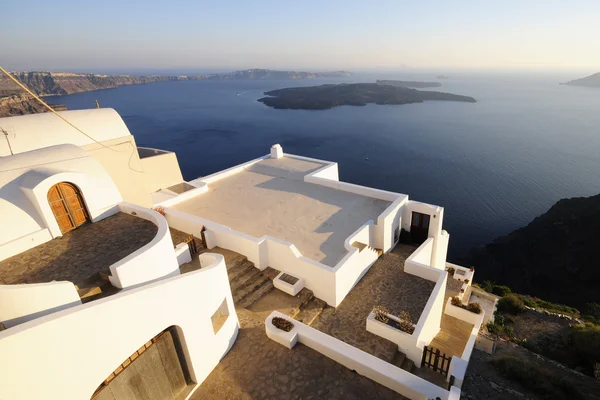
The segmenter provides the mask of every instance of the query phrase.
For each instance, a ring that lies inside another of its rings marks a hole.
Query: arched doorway
[[[47,194],[48,201],[59,226],[62,233],[68,232],[87,222],[89,218],[80,190],[73,184],[65,182],[61,182],[51,187]]]

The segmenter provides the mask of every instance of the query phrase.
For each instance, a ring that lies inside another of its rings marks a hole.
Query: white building
[[[0,125],[8,134],[0,142],[0,323],[0,352],[7,361],[0,366],[0,399],[60,398],[69,399],[190,398],[235,342],[239,327],[235,308],[249,307],[272,288],[238,298],[237,267],[220,254],[227,250],[249,261],[239,276],[260,277],[292,299],[308,290],[331,307],[339,307],[382,254],[392,251],[405,232],[419,245],[399,268],[405,273],[430,282],[432,289],[410,334],[378,321],[374,312],[364,316],[365,332],[387,339],[420,370],[426,348],[435,342],[447,315],[469,323],[464,350],[447,361],[445,383],[439,386],[295,320],[292,332],[283,332],[272,325],[276,310],[265,321],[266,336],[291,348],[298,341],[408,398],[458,398],[467,363],[485,313],[475,314],[450,304],[447,295],[448,280],[456,280],[462,302],[468,303],[473,272],[445,262],[449,236],[442,228],[444,208],[410,200],[408,196],[338,181],[338,164],[287,154],[278,144],[265,156],[194,181],[184,182],[174,152],[139,147],[116,111],[109,109],[62,112],[68,120],[83,131],[85,135],[49,113],[1,119]],[[182,232],[202,239],[209,251],[196,255],[196,241],[182,238]],[[449,266],[455,269],[454,276],[445,272]]]

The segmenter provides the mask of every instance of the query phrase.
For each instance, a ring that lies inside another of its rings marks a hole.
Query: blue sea
[[[271,144],[280,143],[286,152],[339,162],[340,180],[408,194],[413,199],[443,206],[445,210],[444,227],[450,234],[449,260],[461,257],[472,247],[485,244],[497,237],[527,224],[561,198],[600,194],[600,89],[565,86],[557,83],[584,76],[580,74],[552,73],[478,73],[458,72],[443,80],[438,90],[475,97],[478,103],[428,102],[420,104],[358,107],[346,106],[320,111],[276,110],[257,102],[265,91],[286,87],[345,82],[372,82],[376,79],[437,80],[434,73],[414,71],[405,72],[356,74],[348,78],[293,81],[184,81],[147,84],[50,98],[50,102],[64,104],[70,109],[93,108],[97,99],[102,107],[114,107],[122,116],[139,145],[176,151],[185,178],[191,180],[268,153]]]

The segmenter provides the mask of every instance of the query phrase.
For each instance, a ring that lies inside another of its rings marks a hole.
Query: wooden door
[[[430,217],[428,214],[424,214],[416,212],[412,213],[411,227],[410,231],[413,243],[420,244],[426,240],[428,236]]]
[[[48,193],[48,201],[62,233],[68,232],[87,222],[88,216],[81,193],[77,187],[69,183],[62,182],[53,186]]]

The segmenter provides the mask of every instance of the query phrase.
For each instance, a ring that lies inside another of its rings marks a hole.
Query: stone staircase
[[[82,303],[84,303],[114,294],[121,290],[111,285],[109,280],[110,270],[106,270],[95,273],[83,281],[75,284],[75,287],[81,299]]]
[[[416,367],[415,366],[413,361],[407,358],[405,354],[401,351],[397,350],[391,362],[391,364],[392,364],[408,372],[413,373],[414,373]]]
[[[244,315],[258,317],[251,310],[252,306],[275,289],[273,279],[281,272],[269,267],[262,271],[256,268],[253,263],[244,256],[235,252],[217,247],[210,249],[206,249],[201,252],[219,253],[224,256],[233,298],[238,314],[243,313]],[[327,306],[326,302],[315,297],[311,290],[304,288],[295,296],[289,298],[291,306],[287,307],[286,315],[308,325],[312,324],[315,320]]]

